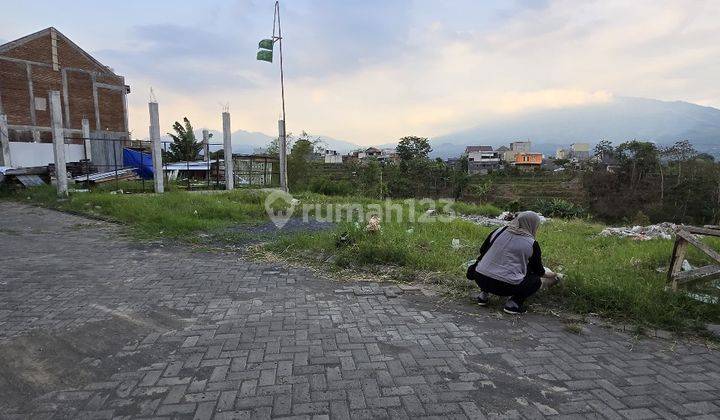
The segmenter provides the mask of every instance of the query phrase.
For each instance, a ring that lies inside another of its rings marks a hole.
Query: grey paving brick
[[[521,318],[497,317],[493,308],[480,309],[457,302],[427,298],[413,290],[350,280],[341,286],[307,269],[247,260],[239,254],[194,253],[174,244],[137,244],[122,237],[119,226],[7,202],[0,202],[0,243],[13,243],[0,254],[3,277],[0,287],[0,342],[14,341],[38,329],[48,336],[98,330],[94,324],[131,319],[141,329],[91,361],[98,373],[92,379],[72,378],[80,384],[44,391],[36,399],[29,393],[21,404],[0,410],[1,418],[126,418],[130,417],[227,418],[505,418],[716,418],[720,413],[720,354],[708,347],[678,339],[670,350],[667,340],[638,339],[593,325],[580,335],[568,333],[561,321],[531,312]],[[134,363],[107,365],[106,361],[136,360]],[[346,286],[353,293],[333,293]],[[63,234],[64,242],[49,240]]]

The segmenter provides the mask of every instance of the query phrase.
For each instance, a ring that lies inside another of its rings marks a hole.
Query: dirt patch
[[[155,344],[150,348],[133,350],[148,334],[164,332],[183,327],[182,314],[174,313],[164,309],[144,313],[112,314],[110,319],[88,323],[78,328],[59,332],[34,330],[28,334],[0,344],[0,407],[7,408],[29,403],[36,397],[52,391],[70,388],[79,388],[101,379],[105,380],[115,373],[135,370],[163,359],[174,345],[168,344]]]

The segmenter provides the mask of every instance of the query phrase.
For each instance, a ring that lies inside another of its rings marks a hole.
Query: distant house
[[[591,160],[598,166],[606,171],[611,173],[618,169],[619,165],[617,161],[613,156],[604,154],[598,154],[593,156]]]
[[[382,150],[379,149],[374,147],[369,147],[364,151],[359,153],[358,156],[360,159],[377,158],[382,154]]]
[[[466,146],[465,153],[468,158],[468,174],[486,174],[493,169],[497,169],[500,165],[500,154],[493,150],[492,146],[481,146]]]
[[[563,148],[560,148],[556,150],[555,158],[559,160],[563,159],[561,160],[569,159],[569,151]]]
[[[530,153],[531,151],[531,142],[529,141],[516,141],[510,143],[510,150],[511,150],[517,153]]]
[[[519,153],[515,155],[515,166],[521,168],[540,168],[543,162],[543,157],[542,153]]]
[[[580,161],[584,161],[590,159],[590,147],[589,143],[573,143],[571,146],[571,157]]]
[[[510,162],[514,160],[514,154],[512,154],[509,148],[503,145],[495,149],[495,151],[498,155],[500,158],[502,162]]]
[[[501,156],[504,162],[513,163],[515,162],[515,156],[519,153],[529,153],[531,150],[531,141],[516,141],[510,143],[510,148],[504,152]]]
[[[324,163],[329,164],[342,164],[343,162],[343,158],[337,151],[333,150],[329,150],[325,149],[323,154],[324,158]]]

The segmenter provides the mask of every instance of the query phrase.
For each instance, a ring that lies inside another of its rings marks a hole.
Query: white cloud
[[[541,108],[563,107],[605,101],[615,95],[687,100],[720,107],[720,44],[714,41],[720,38],[720,1],[554,1],[543,7],[522,10],[486,26],[455,25],[453,20],[438,21],[426,8],[442,6],[436,2],[425,3],[412,10],[408,39],[397,44],[397,54],[389,54],[385,45],[380,56],[372,57],[372,47],[345,51],[341,57],[353,60],[353,66],[338,66],[330,72],[312,70],[314,49],[322,39],[307,35],[308,45],[287,40],[293,55],[302,59],[302,73],[295,73],[293,60],[287,59],[287,98],[289,130],[296,132],[306,130],[364,144],[383,143],[407,134],[434,136],[468,127],[503,115]],[[209,85],[205,92],[184,93],[181,87],[158,92],[164,126],[186,114],[198,126],[220,127],[220,102],[230,101],[234,127],[274,134],[280,106],[276,66],[253,62],[235,73],[253,82],[241,87]],[[147,88],[158,80],[143,75],[134,77],[131,99],[131,121],[135,131],[145,137],[147,122]],[[361,32],[342,38],[342,44],[352,46]],[[323,54],[319,63],[326,63],[329,55]],[[313,26],[302,26],[303,30],[313,31]]]

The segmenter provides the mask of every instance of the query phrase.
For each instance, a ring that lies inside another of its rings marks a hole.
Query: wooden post
[[[154,189],[156,193],[164,193],[164,181],[162,163],[162,152],[159,122],[159,110],[157,102],[149,102],[150,124],[150,130],[151,150],[153,166]]]
[[[677,282],[674,276],[681,270],[685,255],[689,243],[680,237],[677,237],[674,245],[672,254],[670,262],[670,267],[668,273],[668,281],[671,282],[671,287],[673,291],[677,291]]]
[[[231,134],[231,129],[230,116],[229,112],[222,112],[223,136],[224,160],[226,190],[234,190],[234,180],[232,151]]]
[[[12,167],[12,163],[9,142],[9,134],[6,115],[0,115],[0,166]]]
[[[49,96],[53,141],[53,145],[57,192],[59,197],[63,198],[68,196],[67,170],[66,165],[64,132],[62,120],[62,111],[59,91],[50,91]]]

